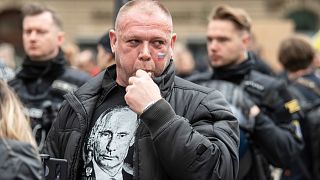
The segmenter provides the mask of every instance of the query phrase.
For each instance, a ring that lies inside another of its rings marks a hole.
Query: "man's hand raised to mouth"
[[[158,86],[154,82],[151,77],[151,73],[147,73],[146,71],[142,70],[138,69],[140,70],[137,70],[136,75],[129,78],[129,84],[126,88],[126,92],[125,99],[126,102],[132,110],[138,114],[142,114],[144,110],[152,104],[161,99],[161,94]]]

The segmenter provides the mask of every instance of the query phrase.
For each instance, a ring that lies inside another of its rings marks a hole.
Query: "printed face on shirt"
[[[106,114],[103,113],[98,119],[95,126],[99,126],[96,130],[95,134],[94,153],[94,159],[103,171],[108,172],[112,172],[114,168],[120,168],[123,162],[127,155],[129,147],[134,144],[134,137],[135,133],[138,123],[137,115],[133,111],[128,108],[124,108],[120,109],[116,109]]]

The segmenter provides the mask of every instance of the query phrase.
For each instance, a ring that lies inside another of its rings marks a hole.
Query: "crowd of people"
[[[64,44],[65,35],[61,19],[53,10],[41,4],[28,4],[22,8],[23,16],[22,33],[25,56],[21,65],[17,68],[14,62],[14,49],[8,44],[0,44],[0,58],[0,135],[1,169],[4,179],[45,179],[47,175],[43,157],[63,159],[68,163],[66,179],[163,180],[183,179],[202,180],[216,179],[235,180],[269,180],[277,178],[283,180],[307,180],[320,179],[320,77],[319,68],[320,56],[306,35],[294,34],[286,38],[281,42],[278,53],[278,59],[284,70],[281,74],[276,74],[252,47],[254,39],[252,31],[252,21],[248,13],[240,8],[222,5],[213,8],[212,13],[208,15],[207,37],[208,71],[204,72],[197,71],[192,53],[185,44],[178,42],[170,12],[160,1],[140,0],[133,0],[124,4],[120,9],[115,20],[114,28],[102,34],[94,49],[81,49],[75,44]],[[275,176],[275,170],[280,170],[280,175]]]

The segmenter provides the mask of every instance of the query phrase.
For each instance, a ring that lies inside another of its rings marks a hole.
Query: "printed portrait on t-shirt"
[[[128,154],[130,146],[133,146],[135,133],[139,123],[136,113],[126,106],[127,107],[117,107],[113,109],[104,111],[99,117],[96,122],[91,131],[87,144],[85,151],[85,177],[92,177],[86,179],[106,179],[123,180],[124,173],[128,174],[132,176],[133,172],[132,164],[127,164],[125,160]],[[134,153],[130,153],[131,155]]]

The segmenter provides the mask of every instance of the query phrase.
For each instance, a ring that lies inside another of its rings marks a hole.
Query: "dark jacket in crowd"
[[[45,112],[44,112],[46,108],[50,108],[53,110],[57,110],[61,104],[64,99],[63,96],[68,92],[73,91],[79,88],[84,83],[89,80],[90,76],[84,73],[67,67],[62,50],[60,50],[58,55],[54,58],[50,60],[44,61],[33,61],[28,57],[26,57],[22,65],[21,69],[13,80],[8,83],[14,89],[16,93],[23,103],[28,110],[28,115],[32,118],[37,119],[41,119]]]
[[[304,159],[306,166],[306,170],[308,170],[310,175],[309,179],[320,179],[320,154],[319,150],[320,142],[320,122],[319,124],[320,116],[320,78],[316,76],[315,72],[312,72],[296,79],[291,81],[287,79],[287,76],[285,76],[289,84],[289,89],[292,94],[298,99],[302,109],[305,115],[305,119],[301,122],[302,132],[305,143],[305,145],[301,155]],[[283,173],[282,180],[305,180],[308,176],[304,173],[299,172],[298,168],[290,169],[290,173],[286,173],[286,171]]]
[[[255,119],[255,125],[254,130],[250,135],[252,154],[254,154],[251,159],[254,162],[249,169],[240,165],[239,174],[246,174],[243,179],[271,179],[268,163],[278,167],[285,168],[290,167],[291,163],[296,163],[293,159],[298,155],[302,148],[300,127],[295,123],[301,119],[300,113],[294,111],[296,107],[292,97],[289,94],[284,83],[272,77],[253,70],[254,61],[249,57],[249,59],[240,64],[222,68],[214,69],[213,72],[193,77],[191,80],[202,85],[210,87],[210,82],[217,80],[222,80],[234,83],[235,84],[244,89],[244,91],[248,93],[251,99],[262,111]],[[246,159],[244,164],[248,164],[248,159]],[[292,108],[290,113],[287,107]],[[242,159],[240,159],[240,164],[242,164]],[[241,172],[249,170],[246,173]]]
[[[40,157],[36,152],[36,151],[30,144],[14,140],[4,139],[0,139],[0,154],[1,152],[0,161],[0,179],[7,180],[15,180],[19,179],[24,180],[42,180],[42,167]]]
[[[134,179],[145,180],[195,179],[200,180],[228,179],[232,180],[235,179],[238,171],[238,157],[239,135],[238,122],[229,109],[226,101],[221,94],[214,90],[199,86],[175,76],[172,62],[160,77],[156,77],[154,80],[160,88],[163,99],[158,101],[140,116],[141,122],[138,128],[135,139],[134,162]],[[117,85],[115,81],[115,66],[111,66],[78,90],[65,96],[67,100],[63,105],[49,133],[47,140],[47,151],[52,157],[63,158],[68,160],[69,179],[75,179],[79,178],[81,167],[80,162],[84,140],[88,135],[90,119],[94,111],[95,105],[98,101],[102,101],[104,96],[108,96]],[[101,87],[102,81],[108,82],[106,87]]]

